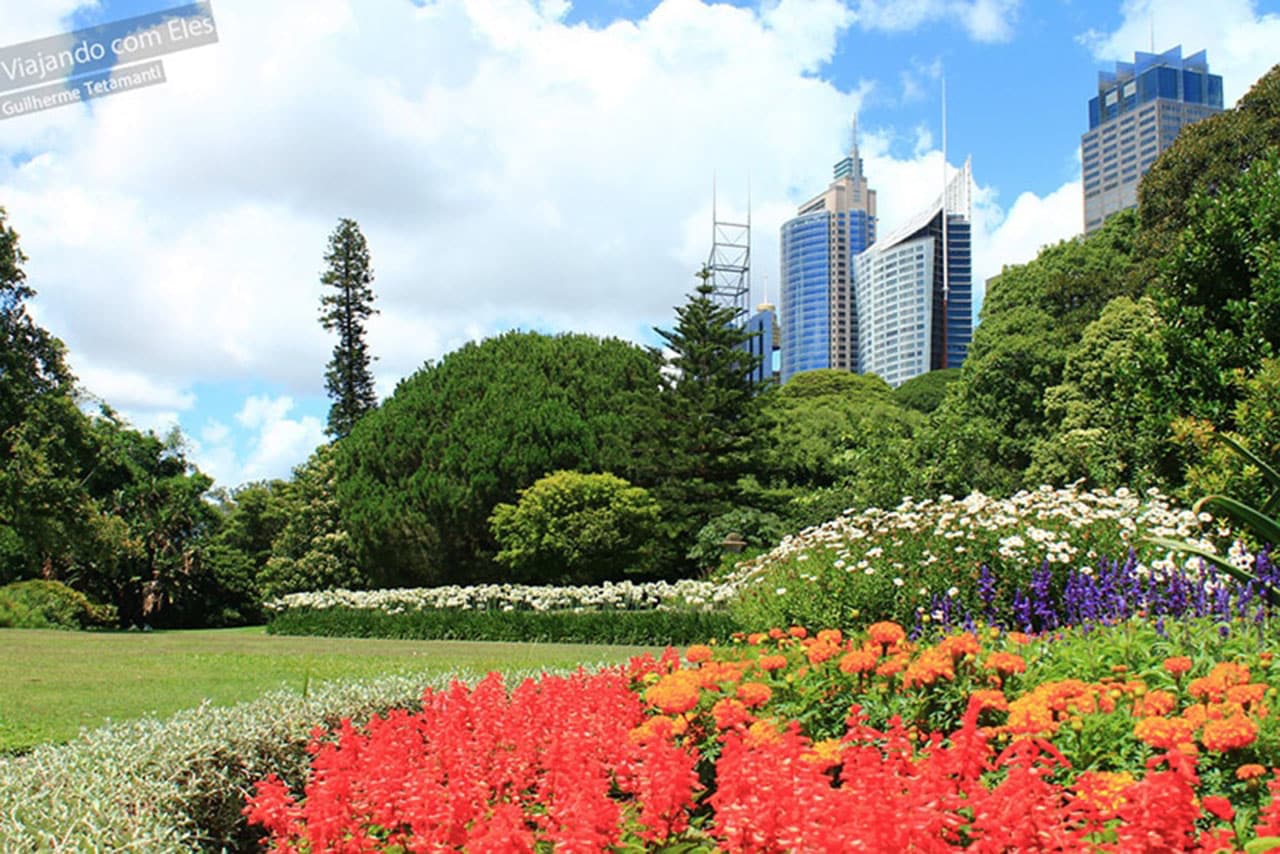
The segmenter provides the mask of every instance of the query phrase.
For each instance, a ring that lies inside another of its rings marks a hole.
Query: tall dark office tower
[[[1099,72],[1097,95],[1089,101],[1089,131],[1082,135],[1081,147],[1083,171],[1084,221],[1086,234],[1098,229],[1109,215],[1136,206],[1139,180],[1160,153],[1170,146],[1182,128],[1223,110],[1222,78],[1210,73],[1204,50],[1183,59],[1180,44],[1161,54],[1136,52],[1134,62],[1117,62],[1115,72]]]

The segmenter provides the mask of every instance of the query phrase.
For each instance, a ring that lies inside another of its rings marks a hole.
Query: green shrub
[[[654,538],[659,516],[659,506],[647,491],[609,473],[588,474],[572,471],[557,471],[543,477],[521,492],[517,504],[500,503],[495,507],[488,523],[500,549],[495,560],[509,567],[517,580],[533,583],[588,584],[623,579],[629,569],[635,568]]]
[[[727,612],[687,610],[606,611],[529,611],[426,609],[389,613],[381,610],[338,607],[319,609],[293,607],[274,617],[266,629],[275,634],[374,638],[488,641],[555,642],[661,646],[702,642],[713,637],[726,638],[741,627]]]
[[[10,584],[0,588],[0,627],[78,629],[111,626],[117,622],[114,606],[96,604],[82,593],[55,581],[35,579]]]
[[[164,720],[142,719],[92,730],[66,745],[42,746],[25,755],[0,761],[0,851],[130,851],[255,850],[262,831],[246,828],[241,811],[253,782],[273,772],[295,788],[304,782],[310,758],[306,750],[313,727],[335,728],[344,717],[360,723],[389,709],[417,707],[426,686],[446,686],[453,676],[396,675],[369,681],[323,683],[304,696],[281,690],[233,707],[200,706]],[[534,673],[508,673],[513,683]]]

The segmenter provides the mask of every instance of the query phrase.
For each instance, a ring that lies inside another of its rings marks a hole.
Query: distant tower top
[[[858,138],[857,115],[855,111],[852,121],[852,142],[848,156],[836,163],[833,169],[833,176],[836,181],[847,176],[859,180],[863,178],[863,166],[858,147]]]

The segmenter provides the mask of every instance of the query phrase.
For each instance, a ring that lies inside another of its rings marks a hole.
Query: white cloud
[[[225,424],[215,419],[210,419],[201,430],[200,435],[200,440],[214,445],[225,443],[231,436],[230,428]]]
[[[79,386],[92,397],[124,410],[154,410],[185,411],[191,409],[195,402],[195,396],[190,392],[170,383],[166,383],[140,371],[128,369],[116,370],[90,364],[81,366],[78,372]]]
[[[94,8],[98,3],[84,0],[40,0],[40,2],[23,2],[7,3],[0,7],[0,33],[4,33],[4,44],[13,44],[58,35],[66,29],[67,18],[77,10]]]
[[[974,217],[974,290],[985,289],[985,280],[999,273],[1004,266],[1025,263],[1034,258],[1041,248],[1082,233],[1082,186],[1077,180],[1065,184],[1043,198],[1029,192],[1020,194],[1006,213],[988,197],[975,200]]]
[[[288,477],[291,469],[307,457],[320,444],[325,441],[324,425],[319,418],[312,416],[290,417],[295,403],[288,395],[276,397],[255,395],[246,398],[235,418],[247,434],[238,442],[229,426],[211,418],[201,430],[198,438],[189,438],[190,457],[202,470],[214,477],[219,484],[233,486],[257,480]]]
[[[1117,60],[1131,61],[1135,50],[1149,50],[1154,22],[1155,51],[1161,52],[1177,44],[1182,44],[1184,56],[1205,49],[1211,72],[1223,76],[1224,102],[1229,107],[1279,60],[1275,46],[1280,43],[1280,15],[1273,13],[1259,14],[1255,0],[1219,0],[1210,7],[1184,0],[1125,0],[1121,7],[1122,23],[1112,32],[1091,31],[1081,37],[1096,58],[1110,67]]]
[[[960,24],[974,40],[985,42],[1001,42],[1011,39],[1021,2],[1016,0],[913,0],[859,0],[856,7],[856,20],[863,29],[878,29],[892,31],[911,30],[927,22],[950,19]]]

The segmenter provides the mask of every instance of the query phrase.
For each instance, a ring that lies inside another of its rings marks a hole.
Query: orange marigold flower
[[[655,716],[647,719],[629,732],[628,737],[631,742],[637,744],[644,744],[654,740],[665,741],[684,733],[687,728],[687,722],[682,719],[675,719],[663,716]]]
[[[1261,702],[1265,695],[1268,685],[1261,683],[1252,683],[1244,685],[1236,685],[1229,688],[1226,693],[1226,698],[1228,702],[1244,705]]]
[[[869,672],[875,668],[878,659],[875,653],[864,650],[854,650],[844,655],[839,661],[839,669],[846,674],[860,674]]]
[[[1146,717],[1136,723],[1134,733],[1136,738],[1154,748],[1164,750],[1180,749],[1180,746],[1191,742],[1194,731],[1192,724],[1184,719],[1180,718],[1169,719],[1160,717]]]
[[[667,676],[645,691],[645,700],[666,714],[674,715],[686,713],[697,706],[700,696],[698,685],[686,679]]]
[[[906,639],[905,630],[897,623],[886,621],[875,623],[868,627],[868,637],[872,641],[883,646],[893,646]]]
[[[906,665],[902,659],[896,657],[885,660],[877,666],[875,672],[877,676],[891,677],[901,672]]]
[[[1107,816],[1113,815],[1125,802],[1124,791],[1135,782],[1134,777],[1129,772],[1086,771],[1077,778],[1074,788],[1078,799]]]
[[[700,644],[690,645],[685,654],[686,660],[691,663],[698,663],[710,660],[713,656],[713,651],[708,645]]]
[[[841,763],[841,741],[834,739],[826,739],[814,743],[810,749],[801,754],[801,760],[820,766],[824,770]]]
[[[1176,678],[1191,670],[1193,662],[1189,657],[1183,656],[1173,656],[1165,659],[1163,663],[1164,669]]]
[[[1230,687],[1250,683],[1250,674],[1247,666],[1230,662],[1221,662],[1216,664],[1207,676],[1192,680],[1188,687],[1188,691],[1192,696],[1212,702],[1221,702]]]
[[[769,636],[765,633],[759,632],[748,634],[747,638],[747,642],[749,645],[756,646],[760,645]]]
[[[980,646],[977,637],[969,632],[946,637],[937,646],[955,659],[966,655],[977,655],[980,651]]]
[[[1016,673],[1023,673],[1027,670],[1025,661],[1021,656],[1014,653],[1002,652],[995,652],[988,656],[983,665],[987,669],[994,670],[1003,675],[1008,675]]]
[[[776,743],[781,740],[781,735],[774,722],[768,719],[759,719],[749,726],[744,743],[749,747],[759,747],[764,745]]]
[[[1266,770],[1262,765],[1254,763],[1240,765],[1235,774],[1238,780],[1247,781],[1259,778],[1265,774]]]
[[[793,626],[788,629],[788,633],[792,638],[803,639],[807,637],[807,630],[802,626]]]
[[[987,689],[974,690],[970,695],[970,705],[976,704],[981,712],[987,710],[1004,711],[1009,710],[1009,703],[1002,691]]]
[[[788,659],[783,655],[775,654],[761,657],[757,663],[759,668],[766,671],[774,671],[784,669],[788,666]]]
[[[909,687],[930,685],[940,679],[953,680],[955,676],[953,659],[951,655],[945,648],[940,646],[926,650],[907,666],[904,678],[904,684]]]
[[[818,632],[817,637],[818,641],[837,645],[841,644],[843,640],[843,636],[840,629],[825,629]]]
[[[702,665],[696,673],[698,677],[696,683],[701,687],[718,691],[721,683],[734,683],[739,680],[746,665],[745,662],[711,661]]]
[[[1211,720],[1206,722],[1201,732],[1200,741],[1206,749],[1218,752],[1223,752],[1248,746],[1256,740],[1258,733],[1258,726],[1247,717],[1241,714],[1236,714],[1224,720]]]
[[[806,650],[806,656],[811,664],[819,664],[828,660],[839,654],[841,650],[839,646],[829,643],[822,642],[810,644]]]
[[[1202,802],[1204,809],[1222,821],[1231,822],[1235,815],[1233,807],[1227,798],[1220,796],[1210,796],[1203,797]]]
[[[1153,690],[1135,702],[1135,714],[1141,717],[1148,717],[1155,716],[1162,717],[1170,713],[1177,705],[1176,697],[1172,693],[1161,690]]]
[[[747,708],[757,708],[768,703],[772,695],[772,691],[769,686],[758,682],[747,682],[740,685],[737,692],[737,696]]]
[[[768,633],[768,637],[775,640],[781,639],[785,634],[781,629],[776,627],[770,629]]]
[[[712,715],[718,729],[725,730],[751,724],[755,719],[742,702],[736,699],[726,698],[718,701],[712,707]]]
[[[1025,633],[1018,631],[1011,631],[1007,633],[1007,637],[1011,642],[1022,645],[1030,643],[1031,637]]]

